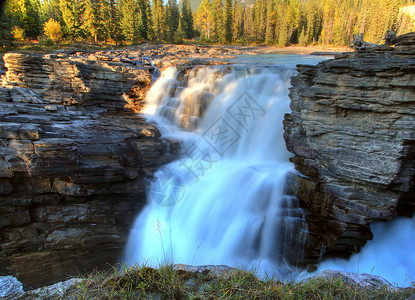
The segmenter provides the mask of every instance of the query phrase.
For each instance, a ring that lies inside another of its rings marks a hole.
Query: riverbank
[[[380,277],[371,275],[331,271],[327,270],[311,277],[298,282],[282,282],[273,278],[261,279],[255,276],[255,272],[248,272],[225,266],[202,266],[198,267],[182,265],[163,265],[157,268],[151,268],[146,266],[127,268],[120,270],[114,267],[114,271],[106,273],[95,273],[82,278],[75,278],[46,287],[24,293],[20,292],[8,295],[7,299],[159,299],[413,299],[415,288],[396,288]]]

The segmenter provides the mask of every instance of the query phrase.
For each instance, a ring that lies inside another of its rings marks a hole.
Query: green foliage
[[[175,38],[176,32],[178,30],[180,19],[180,14],[178,5],[176,1],[177,0],[168,0],[166,10],[167,35],[166,37],[168,42],[173,42]]]
[[[151,39],[157,41],[162,41],[166,40],[167,35],[166,24],[166,11],[162,0],[153,0],[152,12],[151,14],[152,30],[152,34]]]
[[[204,40],[210,41],[211,40],[212,30],[213,32],[214,21],[212,13],[212,5],[210,1],[208,0],[203,0],[196,13],[196,25],[201,34],[201,39]]]
[[[149,2],[145,0],[123,0],[120,4],[120,13],[121,17],[120,22],[122,33],[125,39],[133,42],[134,44],[141,40],[146,40],[148,37],[148,25],[149,21],[148,18]]]
[[[8,50],[13,47],[13,36],[11,32],[11,24],[10,19],[4,12],[0,6],[0,52]]]
[[[184,39],[192,39],[197,31],[202,41],[213,43],[264,43],[272,45],[286,46],[292,44],[313,45],[318,43],[336,45],[348,45],[354,34],[362,33],[369,42],[382,42],[383,34],[389,29],[401,34],[415,30],[415,7],[414,0],[251,0],[203,0],[193,15],[191,8],[198,0],[173,0],[6,0],[7,22],[3,22],[0,28],[2,41],[11,41],[11,27],[16,26],[22,29],[27,37],[34,39],[42,33],[43,25],[50,19],[56,20],[62,27],[63,37],[72,41],[76,40],[118,43],[125,41],[135,44],[149,39],[158,42],[180,42]],[[20,39],[21,35],[15,35]]]
[[[65,26],[64,27],[64,31],[68,37],[72,40],[81,37],[83,32],[81,26],[80,19],[81,21],[81,16],[84,12],[84,6],[82,0],[60,0],[60,10],[62,17],[63,22]]]
[[[6,4],[6,12],[9,14],[12,25],[17,26],[23,29],[26,36],[30,37],[35,38],[39,35],[41,31],[40,14],[40,0],[8,0]]]
[[[201,272],[178,270],[173,265],[162,265],[155,269],[145,266],[121,269],[115,269],[106,273],[96,273],[89,276],[79,283],[76,288],[66,291],[62,298],[67,299],[288,299],[405,299],[414,293],[415,289],[411,288],[407,289],[391,290],[385,286],[378,289],[361,287],[345,283],[340,279],[333,279],[319,278],[297,283],[293,282],[283,283],[274,279],[261,280],[254,276],[254,273],[234,269],[225,271],[220,275],[214,275],[208,270]]]
[[[180,21],[179,25],[181,34],[182,34],[184,38],[190,39],[194,37],[194,28],[192,11],[191,11],[188,0],[183,0],[182,4]]]

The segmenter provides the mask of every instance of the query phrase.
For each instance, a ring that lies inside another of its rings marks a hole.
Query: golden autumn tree
[[[62,29],[60,23],[51,18],[45,23],[44,27],[44,31],[45,35],[49,37],[54,43],[56,43],[60,41],[63,35]]]

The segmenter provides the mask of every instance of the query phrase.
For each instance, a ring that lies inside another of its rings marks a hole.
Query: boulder
[[[0,276],[0,296],[1,298],[9,296],[12,296],[23,292],[23,287],[22,283],[18,281],[15,277],[11,276]]]
[[[397,288],[385,279],[381,277],[376,275],[372,275],[364,273],[355,273],[347,272],[332,270],[325,270],[320,272],[305,279],[304,281],[311,281],[315,279],[322,278],[328,279],[332,280],[332,279],[336,280],[337,279],[341,280],[343,284],[351,286],[356,286],[360,288],[367,288],[380,289],[384,288],[393,289]]]

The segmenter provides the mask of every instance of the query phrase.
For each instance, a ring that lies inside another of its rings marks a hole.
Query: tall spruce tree
[[[68,37],[72,40],[82,36],[82,30],[80,20],[83,13],[83,6],[80,0],[60,0],[60,9],[63,21],[65,25],[64,27],[64,31]]]
[[[166,40],[166,14],[164,5],[162,0],[154,0],[153,2],[151,19],[153,32],[152,40],[158,41],[162,41]]]
[[[223,14],[224,24],[224,33],[223,42],[228,43],[228,44],[232,42],[232,26],[233,18],[232,14],[233,10],[232,5],[232,0],[225,0],[224,10]]]
[[[176,0],[168,0],[166,10],[166,15],[167,33],[166,37],[168,42],[173,42],[174,40],[175,34],[178,29],[179,26],[180,16],[179,8],[177,3]]]
[[[183,0],[182,5],[180,23],[185,38],[190,39],[194,37],[194,30],[193,17],[192,12],[190,8],[189,1],[187,0]]]

